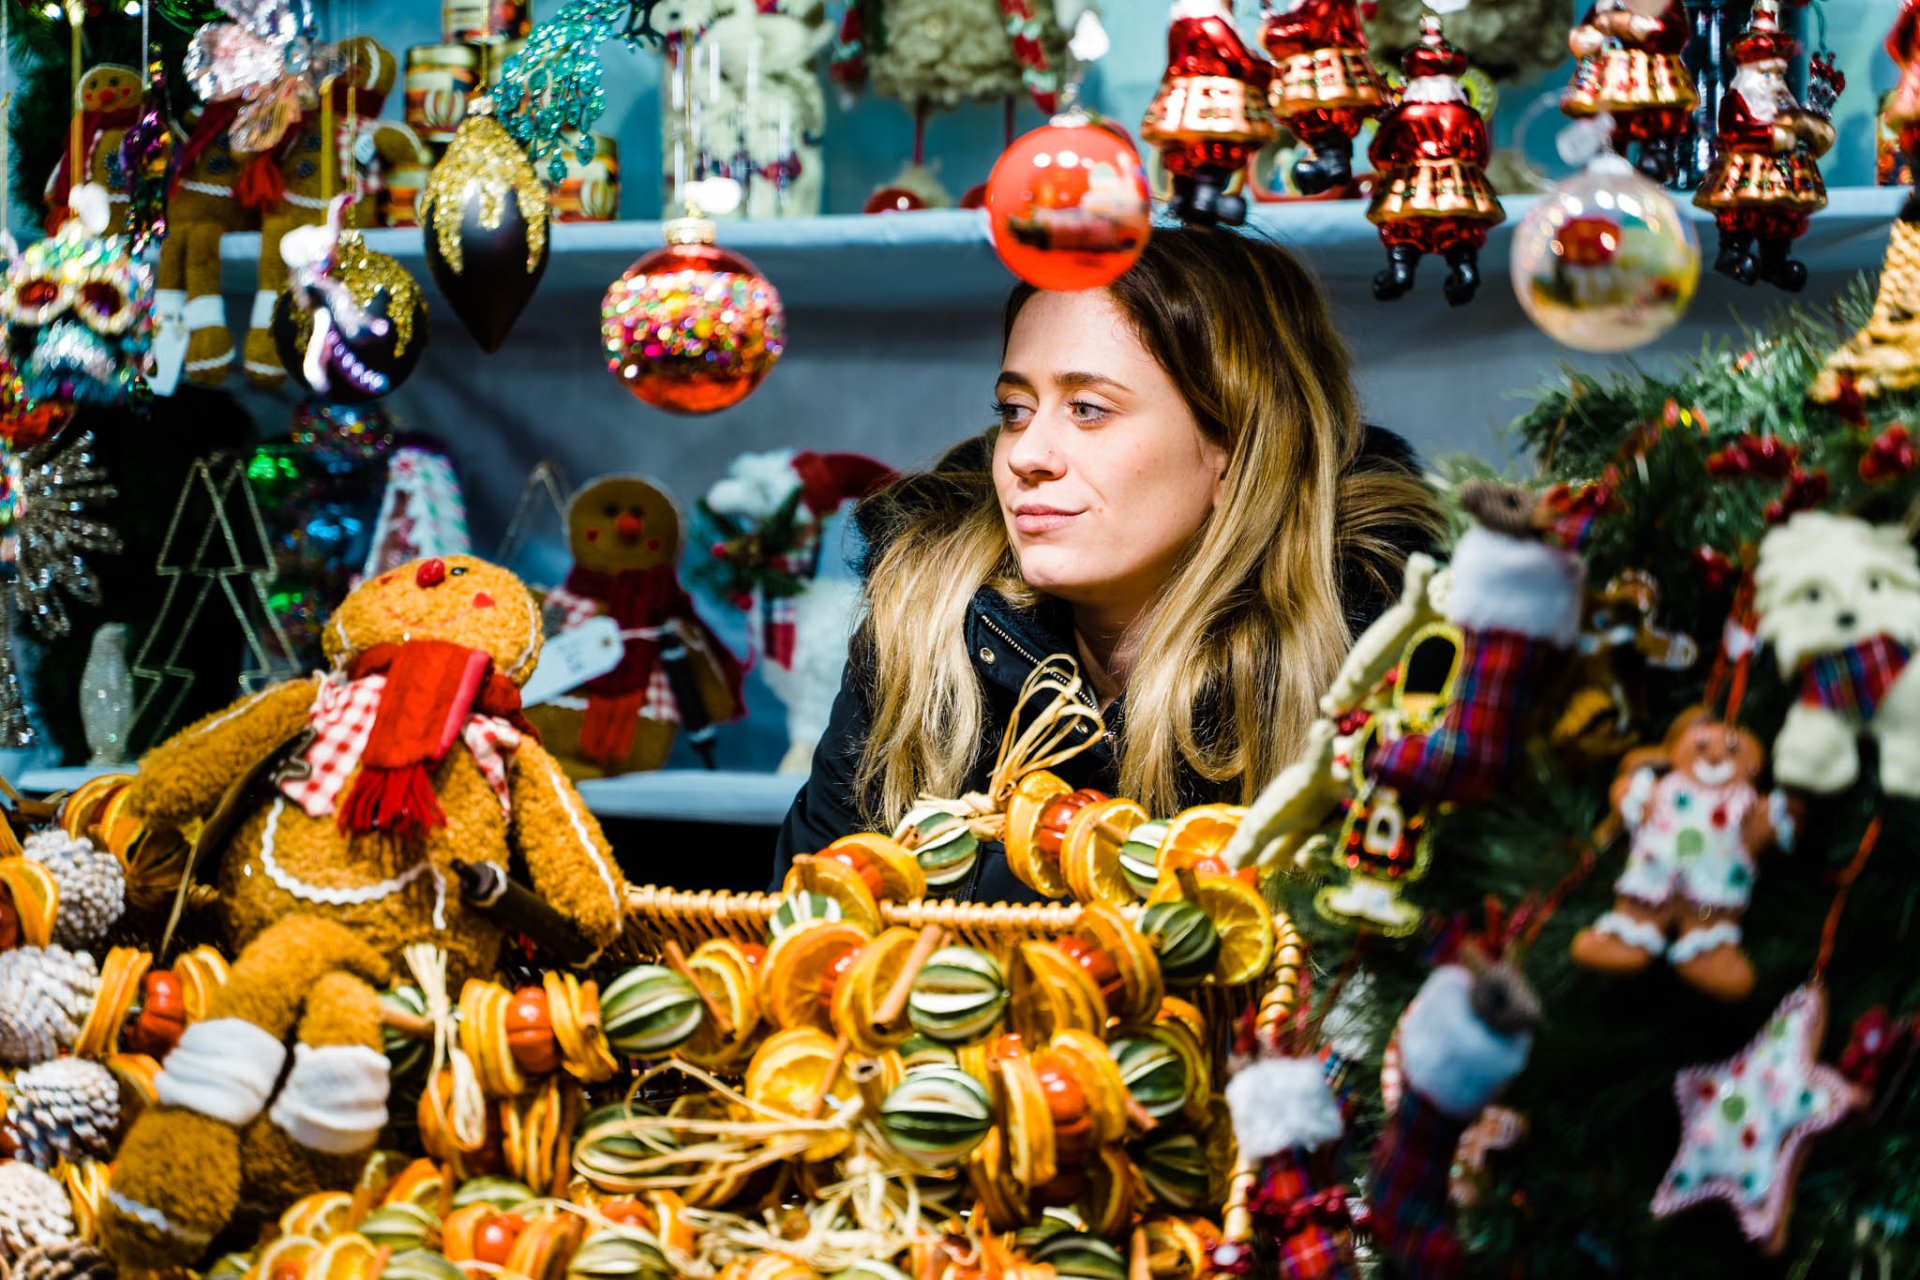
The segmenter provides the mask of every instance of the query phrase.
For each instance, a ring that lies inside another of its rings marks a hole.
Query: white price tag
[[[624,642],[617,623],[610,616],[593,617],[545,642],[537,668],[522,689],[522,705],[529,706],[541,704],[615,668],[623,656]]]

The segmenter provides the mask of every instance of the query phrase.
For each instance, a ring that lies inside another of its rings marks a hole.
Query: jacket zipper
[[[1042,662],[1030,653],[983,611],[979,616],[982,623],[1028,664],[1030,669],[1036,669]],[[1083,683],[1077,692],[1079,699],[1098,712],[1098,704],[1087,686]]]

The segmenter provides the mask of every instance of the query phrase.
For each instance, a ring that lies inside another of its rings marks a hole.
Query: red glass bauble
[[[1004,263],[1020,278],[1042,289],[1062,291],[1104,287],[1125,273],[1142,252],[1151,230],[1151,201],[1144,169],[1130,140],[1081,116],[1063,116],[1015,141],[998,159],[988,181],[987,204],[995,248]]]
[[[958,202],[958,207],[962,209],[981,209],[986,207],[987,201],[988,185],[984,183],[979,183],[967,189]]]
[[[920,211],[928,207],[924,199],[912,191],[902,187],[890,186],[878,189],[870,196],[863,209],[865,214],[875,214]]]
[[[639,399],[655,407],[686,415],[714,412],[739,403],[759,385],[784,351],[784,313],[778,292],[749,261],[713,244],[713,223],[684,218],[667,226],[668,245],[639,260],[609,289],[603,301],[603,343],[610,369]]]

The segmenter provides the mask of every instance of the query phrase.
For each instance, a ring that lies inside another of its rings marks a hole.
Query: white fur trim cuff
[[[1254,1062],[1231,1077],[1225,1089],[1240,1153],[1259,1160],[1289,1149],[1311,1151],[1342,1136],[1343,1122],[1320,1061],[1308,1058],[1274,1058]]]
[[[250,1123],[264,1108],[286,1059],[286,1048],[276,1037],[253,1023],[237,1018],[224,1018],[191,1024],[168,1056],[156,1082],[156,1099],[161,1105],[181,1107],[237,1127]]]
[[[1468,631],[1506,630],[1546,641],[1560,648],[1572,648],[1578,637],[1584,572],[1579,558],[1533,539],[1513,537],[1476,526],[1463,535],[1455,546],[1446,610],[1450,621]]]
[[[390,1084],[388,1058],[364,1045],[295,1045],[294,1065],[269,1114],[272,1122],[303,1146],[332,1155],[350,1154],[370,1147],[387,1121],[386,1105]]]
[[[250,315],[250,328],[254,330],[265,330],[271,327],[275,306],[279,295],[276,291],[258,290],[254,298]]]
[[[1666,934],[1657,926],[1617,911],[1607,911],[1592,925],[1596,932],[1607,934],[1656,956],[1661,955],[1667,948]]]
[[[190,329],[215,328],[225,327],[226,321],[225,299],[221,294],[209,294],[187,299],[182,313],[185,322]]]
[[[1457,964],[1435,968],[1402,1016],[1400,1027],[1402,1069],[1407,1086],[1427,1097],[1442,1113],[1463,1121],[1474,1116],[1525,1066],[1531,1047],[1531,1033],[1499,1034],[1481,1020],[1472,1008],[1473,975]]]
[[[1675,965],[1683,964],[1724,946],[1738,946],[1742,938],[1740,927],[1731,921],[1722,921],[1705,928],[1687,931],[1672,943],[1668,953],[1668,960]]]
[[[1644,821],[1647,806],[1657,783],[1657,775],[1653,769],[1644,767],[1636,770],[1631,779],[1628,790],[1623,796],[1619,805],[1621,816],[1629,827],[1636,828]]]

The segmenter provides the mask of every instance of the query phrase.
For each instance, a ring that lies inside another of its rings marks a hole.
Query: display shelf
[[[653,820],[755,826],[779,826],[804,779],[795,775],[749,773],[732,771],[664,770],[584,782],[578,787],[589,808],[600,818]],[[131,766],[79,767],[28,769],[13,784],[25,793],[44,794],[69,791],[100,774],[127,771]]]
[[[997,306],[1012,279],[993,252],[984,211],[947,210],[885,215],[837,215],[800,219],[722,223],[721,242],[751,259],[779,288],[788,308],[810,310],[926,311]],[[1379,243],[1361,200],[1257,205],[1250,226],[1301,254],[1324,280],[1368,279],[1383,265]],[[1854,187],[1834,189],[1827,209],[1815,216],[1798,252],[1813,271],[1850,271],[1874,268],[1885,245],[1886,227],[1907,193],[1901,188]],[[599,294],[635,260],[663,244],[661,222],[633,222],[557,224],[542,291]],[[1512,231],[1540,196],[1505,199],[1507,222],[1495,229],[1482,256],[1483,279],[1504,279]],[[243,232],[223,240],[224,285],[231,294],[250,290],[259,236]],[[415,227],[368,231],[368,246],[394,256],[426,278],[423,236]],[[1707,258],[1712,254],[1711,217],[1681,200],[1699,230]]]

